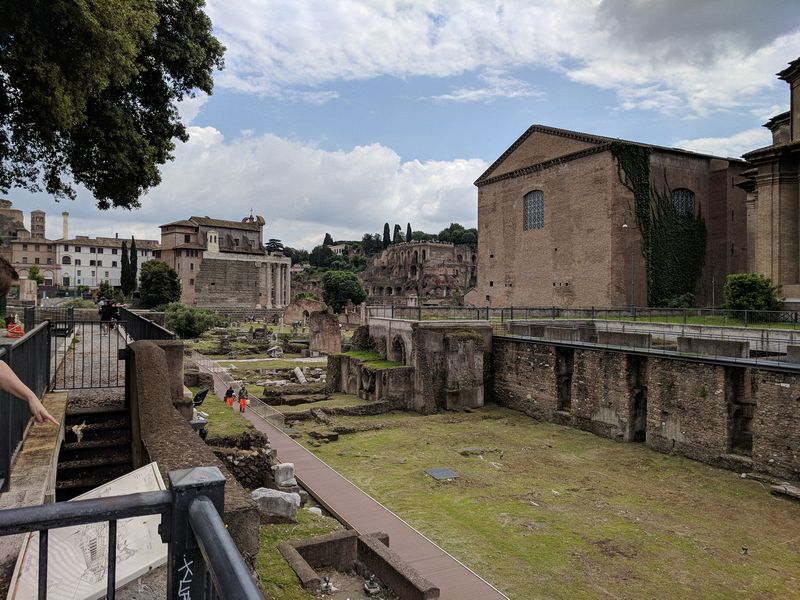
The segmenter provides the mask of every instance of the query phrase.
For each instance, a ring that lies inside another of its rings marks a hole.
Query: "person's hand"
[[[34,419],[37,424],[50,423],[57,425],[60,425],[58,421],[49,413],[35,394],[31,394],[27,400],[30,409]]]

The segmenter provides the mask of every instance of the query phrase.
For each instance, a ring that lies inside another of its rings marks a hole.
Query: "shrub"
[[[778,295],[781,289],[773,283],[771,279],[761,274],[749,273],[729,274],[724,285],[725,308],[733,310],[777,310],[781,307]]]
[[[201,309],[185,306],[177,302],[169,304],[165,307],[165,325],[167,329],[174,332],[184,339],[198,337],[207,330],[220,324],[220,320],[216,314],[206,309]]]

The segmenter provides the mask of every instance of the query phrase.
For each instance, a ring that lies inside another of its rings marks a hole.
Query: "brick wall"
[[[789,479],[800,480],[800,375],[666,358],[563,346],[541,342],[535,343],[494,338],[492,352],[493,381],[489,394],[495,402],[539,419],[572,426],[620,441],[642,441],[656,451],[676,454],[742,472],[754,470]]]

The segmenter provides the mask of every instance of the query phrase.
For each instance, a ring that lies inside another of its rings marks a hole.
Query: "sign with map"
[[[47,598],[53,600],[92,600],[104,597],[107,583],[108,521],[50,530],[49,543]],[[161,515],[151,515],[120,520],[117,524],[116,555],[116,588],[120,587],[166,562],[168,546],[162,542],[158,532]],[[81,495],[73,500],[93,499],[166,489],[156,463],[152,463]],[[7,598],[11,600],[37,599],[39,532],[28,534],[20,552]]]

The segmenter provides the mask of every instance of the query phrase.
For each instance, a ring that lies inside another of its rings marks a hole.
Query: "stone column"
[[[272,270],[272,263],[267,261],[266,266],[266,308],[272,308],[273,306],[272,295],[273,291]]]
[[[292,299],[291,292],[291,263],[285,265],[286,271],[286,289],[287,305],[291,303]]]
[[[281,274],[281,266],[279,263],[276,267],[276,291],[277,289],[276,298],[276,306],[280,307],[283,306],[283,288]]]

